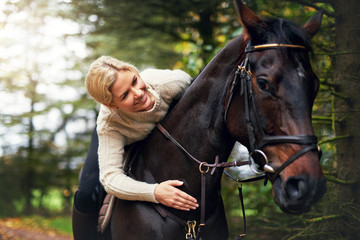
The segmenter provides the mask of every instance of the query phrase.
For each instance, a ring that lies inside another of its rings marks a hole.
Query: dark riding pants
[[[98,203],[99,193],[101,186],[99,179],[99,175],[98,152],[97,154],[98,148],[98,138],[97,133],[95,128],[92,135],[90,147],[84,164],[82,170],[80,177],[80,181],[78,189],[74,201],[75,208],[79,211],[83,213],[94,213],[98,211]]]

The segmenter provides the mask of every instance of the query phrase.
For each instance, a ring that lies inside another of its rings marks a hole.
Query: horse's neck
[[[228,85],[230,84],[240,60],[244,45],[241,37],[238,37],[225,46],[223,50],[219,52],[201,73],[192,85],[187,90],[182,98],[161,123],[169,133],[192,155],[199,160],[210,163],[214,162],[217,154],[221,162],[226,161],[233,147],[234,141],[230,136],[227,130],[224,118],[225,97]],[[146,142],[143,152],[137,157],[143,159],[142,168],[137,168],[139,179],[150,181],[158,181],[178,176],[184,177],[184,170],[188,171],[181,164],[190,164],[194,165],[188,157],[181,153],[181,151],[174,150],[174,144],[168,141],[156,129]],[[178,167],[172,171],[166,171],[169,166]],[[172,153],[167,150],[172,148]]]
[[[242,37],[238,37],[230,42],[219,52],[199,75],[195,81],[189,88],[172,112],[165,119],[164,123],[171,133],[177,137],[181,138],[181,142],[185,144],[185,148],[190,152],[195,154],[197,158],[207,161],[214,161],[215,156],[219,155],[221,161],[226,161],[234,142],[229,136],[224,121],[224,102],[226,91],[229,81],[233,76],[239,63],[244,46]]]

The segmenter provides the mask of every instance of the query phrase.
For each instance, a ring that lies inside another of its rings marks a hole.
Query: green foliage
[[[22,196],[20,176],[18,166],[10,163],[10,159],[6,156],[2,156],[0,159],[0,197],[1,195],[0,202],[0,217],[5,216],[13,216],[17,213],[16,210],[16,205],[13,199],[18,199]]]
[[[211,59],[225,41],[224,36],[228,36],[234,28],[239,26],[233,6],[232,1],[210,1],[206,0],[196,1],[185,0],[180,2],[176,1],[142,1],[138,0],[130,1],[122,0],[118,1],[107,1],[87,1],[78,1],[70,3],[73,8],[72,17],[80,21],[90,29],[86,37],[88,46],[95,50],[95,55],[109,54],[120,59],[132,62],[140,68],[148,66],[163,68],[181,67],[193,74],[197,74],[199,70]]]
[[[12,51],[6,51],[0,57],[2,63],[0,75],[0,88],[2,96],[2,107],[0,113],[0,136],[1,146],[0,159],[1,195],[6,197],[1,197],[1,215],[14,215],[20,212],[30,214],[35,211],[48,208],[46,198],[55,188],[68,193],[61,196],[64,200],[60,210],[70,212],[73,187],[77,182],[78,166],[86,154],[90,138],[88,133],[93,130],[96,113],[94,102],[89,103],[82,81],[82,61],[75,52],[64,51],[73,44],[73,39],[66,38],[49,30],[49,24],[58,24],[56,12],[52,10],[56,1],[37,1],[7,1],[1,4],[5,11],[0,14],[1,27],[0,41],[2,49],[12,49]],[[49,58],[56,58],[56,61],[50,61]],[[75,129],[74,125],[82,126]]]
[[[43,195],[40,190],[34,190],[33,195],[32,204],[35,208],[39,208],[41,207],[47,209],[52,212],[61,212],[62,209],[64,204],[62,203],[64,199],[63,198],[62,194],[59,190],[53,189],[48,191],[46,195]]]

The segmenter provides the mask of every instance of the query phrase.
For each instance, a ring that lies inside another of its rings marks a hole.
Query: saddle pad
[[[101,208],[99,213],[98,224],[98,231],[102,233],[104,233],[104,232],[108,225],[110,221],[115,201],[115,197],[112,195],[111,194],[107,194],[103,202],[103,204]]]

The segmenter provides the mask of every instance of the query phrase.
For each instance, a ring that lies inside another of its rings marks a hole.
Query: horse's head
[[[231,133],[246,145],[273,184],[273,198],[283,211],[293,213],[302,213],[310,210],[311,205],[323,195],[326,187],[324,178],[319,161],[319,152],[317,148],[317,139],[314,134],[311,122],[311,115],[313,103],[319,87],[319,81],[312,69],[309,60],[308,52],[310,49],[309,40],[320,28],[322,13],[315,14],[303,27],[298,27],[292,22],[282,19],[262,20],[249,9],[238,0],[237,6],[241,22],[245,28],[244,38],[248,44],[246,52],[234,79],[238,78],[239,94],[234,94],[233,100],[227,98],[227,102],[240,100],[244,103],[245,120],[240,125],[243,129],[239,128],[238,120],[232,116],[236,115],[236,103],[229,104],[227,125]],[[248,138],[242,139],[245,127]]]

